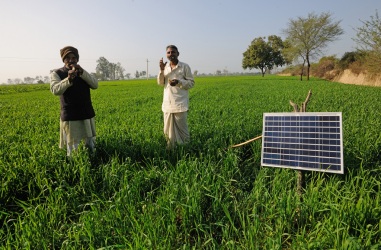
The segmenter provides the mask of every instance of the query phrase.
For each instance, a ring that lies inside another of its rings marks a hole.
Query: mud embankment
[[[376,78],[375,77],[371,78],[366,75],[365,73],[361,73],[357,74],[354,73],[348,69],[346,69],[340,74],[333,78],[332,81],[337,82],[349,84],[363,85],[370,86],[376,86],[381,87],[381,78],[380,76]]]

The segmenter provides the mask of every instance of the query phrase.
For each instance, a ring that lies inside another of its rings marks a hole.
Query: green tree
[[[100,80],[102,80],[102,81],[110,79],[110,69],[109,64],[110,64],[108,60],[104,57],[100,57],[97,61],[98,65],[97,63],[96,69],[96,73]]]
[[[356,29],[357,31],[356,38],[354,39],[359,46],[359,50],[364,53],[366,53],[366,58],[365,58],[368,71],[372,73],[378,74],[380,70],[381,60],[381,20],[378,14],[377,9],[375,15],[370,17],[370,20],[366,21],[361,21],[364,25],[361,27]]]
[[[326,48],[329,43],[335,41],[338,37],[344,33],[340,26],[340,21],[334,22],[330,13],[323,13],[318,15],[311,13],[306,17],[299,17],[295,19],[290,19],[288,26],[283,32],[287,38],[288,44],[293,48],[288,50],[294,59],[301,57],[303,60],[303,64],[302,68],[304,68],[304,64],[307,63],[307,80],[309,80],[310,70],[310,60],[322,53],[323,49]]]
[[[277,36],[273,35],[268,37],[268,39],[266,42],[266,37],[259,37],[254,39],[251,43],[248,48],[243,54],[243,58],[242,65],[243,69],[247,69],[247,68],[251,69],[255,68],[260,70],[263,78],[266,70],[272,70],[276,66],[282,66],[287,63],[282,54],[282,51],[284,47],[282,39]]]
[[[117,69],[117,64],[113,63],[110,62],[108,66],[109,68],[110,76],[110,80],[114,80],[116,79]]]
[[[268,69],[271,70],[272,70],[274,66],[282,66],[289,63],[288,62],[284,57],[283,54],[284,44],[282,40],[279,36],[272,35],[268,37],[268,44],[271,48],[270,53],[271,51],[271,57],[273,61],[272,67]]]
[[[106,80],[115,80],[124,79],[124,74],[125,70],[119,62],[115,64],[116,63],[109,62],[106,58],[102,57],[100,57],[97,61],[96,72],[97,78],[103,81]]]
[[[24,77],[24,82],[27,84],[34,83],[32,82],[36,79],[29,77]]]
[[[122,66],[120,62],[119,61],[116,65],[116,78],[122,80],[124,79],[124,74],[125,70]]]

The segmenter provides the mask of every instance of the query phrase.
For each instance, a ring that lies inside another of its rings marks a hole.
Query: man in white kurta
[[[167,140],[167,149],[173,149],[178,144],[183,144],[190,141],[190,136],[187,121],[187,115],[189,107],[189,92],[188,90],[194,86],[194,79],[189,65],[178,60],[179,53],[177,47],[173,45],[169,45],[166,49],[166,56],[170,63],[164,62],[162,58],[160,61],[160,71],[157,79],[157,83],[162,86],[164,86],[162,109],[164,117],[164,134]]]

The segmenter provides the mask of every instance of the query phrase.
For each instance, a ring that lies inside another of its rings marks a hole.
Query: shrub
[[[332,77],[330,72],[335,69],[338,62],[338,59],[334,56],[329,56],[325,57],[322,57],[319,61],[319,62],[313,65],[311,65],[311,74],[316,77],[328,79],[328,78],[332,79],[334,77]]]
[[[351,64],[357,61],[357,63],[358,61],[361,65],[363,61],[365,56],[365,53],[360,51],[353,51],[351,52],[346,52],[339,61],[338,63],[338,67],[340,70],[344,70],[349,68]]]
[[[365,67],[367,71],[371,76],[375,76],[380,75],[381,56],[381,51],[378,51],[374,50],[374,51],[369,52],[365,58]]]
[[[354,61],[353,63],[349,64],[348,69],[350,69],[352,73],[357,74],[357,75],[365,71],[365,68],[362,62],[360,61]]]
[[[320,78],[324,77],[327,72],[332,71],[335,67],[335,63],[332,61],[330,60],[326,60],[321,63],[318,64],[313,73],[313,75]]]

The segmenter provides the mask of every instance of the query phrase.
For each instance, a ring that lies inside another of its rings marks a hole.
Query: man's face
[[[168,48],[166,52],[167,58],[170,61],[175,61],[175,62],[179,59],[177,59],[179,55],[179,53],[176,49],[172,48]]]
[[[64,59],[64,63],[66,68],[71,69],[72,67],[73,66],[77,64],[78,60],[76,56],[73,53],[69,53]]]

